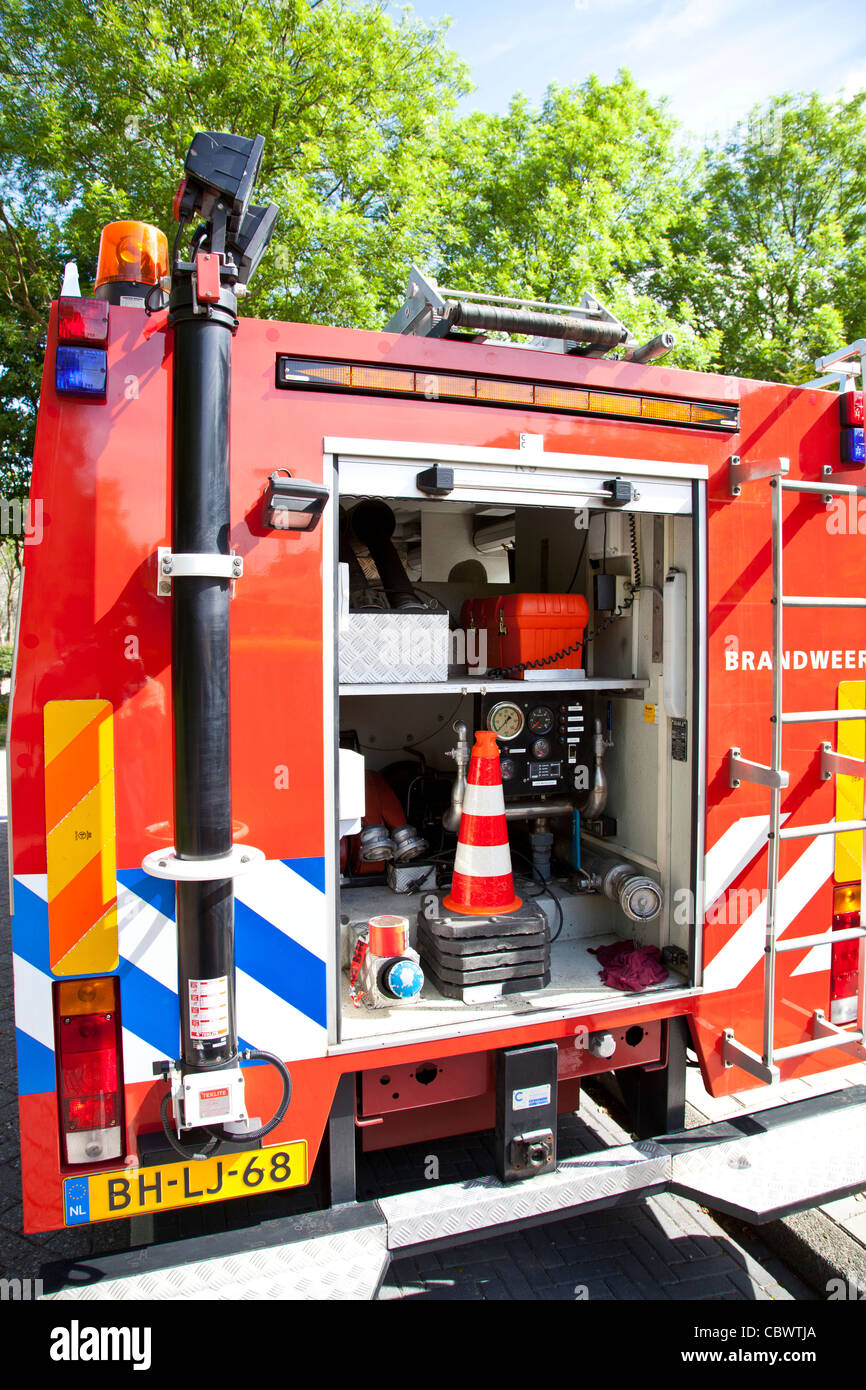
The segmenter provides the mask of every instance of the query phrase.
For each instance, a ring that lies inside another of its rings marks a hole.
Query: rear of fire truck
[[[641,344],[592,296],[562,307],[447,290],[413,270],[404,304],[381,334],[238,318],[237,304],[268,245],[277,209],[251,202],[264,142],[204,132],[193,140],[175,206],[177,237],[130,222],[105,229],[93,299],[66,285],[51,314],[33,476],[45,534],[28,552],[19,616],[9,747],[15,991],[26,1230],[40,1231],[314,1186],[320,1210],[255,1235],[256,1259],[284,1290],[372,1292],[391,1253],[667,1188],[760,1221],[866,1184],[864,1096],[859,1088],[671,1139],[683,1126],[686,1047],[695,1049],[707,1089],[719,1096],[863,1059],[862,877],[866,631],[859,585],[863,449],[862,342],[827,362],[827,377],[806,390],[650,366],[671,342]],[[355,1203],[355,1154],[481,1130],[494,1131],[490,1178],[454,1187],[426,1183],[377,1203]],[[557,1156],[557,1115],[577,1108],[584,1078],[615,1072],[639,1142],[576,1160]],[[138,1277],[167,1263],[155,1245],[131,1267],[105,1261],[104,1296],[137,1296]]]

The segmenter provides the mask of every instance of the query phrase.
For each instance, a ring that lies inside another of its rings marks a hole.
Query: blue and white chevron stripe
[[[327,1049],[326,914],[324,858],[271,860],[235,881],[235,919],[238,1029],[242,1045],[272,1051],[285,1060],[324,1055]],[[152,1081],[152,1062],[179,1055],[179,1026],[174,884],[145,875],[141,869],[118,873],[118,912],[124,1075],[125,1082]],[[20,1093],[31,1094],[55,1090],[54,1036],[48,942],[46,875],[16,875],[14,881],[13,957]]]

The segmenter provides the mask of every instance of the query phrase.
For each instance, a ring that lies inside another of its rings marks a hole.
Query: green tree
[[[517,95],[504,116],[476,113],[452,124],[448,137],[449,176],[444,188],[437,241],[441,282],[496,293],[573,304],[585,288],[594,293],[643,340],[671,328],[679,346],[665,361],[674,365],[701,367],[709,361],[715,342],[711,324],[701,342],[690,329],[688,301],[662,303],[649,292],[669,263],[668,230],[685,211],[691,162],[673,143],[674,122],[662,102],[653,102],[624,71],[609,86],[592,77],[576,88],[550,87],[539,109]]]
[[[77,259],[85,293],[93,282],[100,227],[124,216],[151,222],[171,233],[171,204],[189,140],[199,128],[264,134],[266,151],[258,192],[282,210],[273,245],[255,279],[245,313],[376,328],[399,295],[408,262],[425,248],[434,195],[439,121],[468,87],[464,66],[444,46],[442,25],[426,25],[407,15],[395,22],[375,3],[308,0],[158,0],[7,0],[0,14],[0,303],[0,484],[7,499],[26,492],[49,304],[58,292],[65,260]]]
[[[757,110],[728,139],[705,152],[696,197],[670,232],[671,256],[665,275],[652,278],[651,289],[669,303],[689,301],[699,334],[719,331],[715,368],[751,377],[802,382],[814,376],[814,358],[866,333],[866,93],[847,100],[824,102],[817,96],[781,95]]]

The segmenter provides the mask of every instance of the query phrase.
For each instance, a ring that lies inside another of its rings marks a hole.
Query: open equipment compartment
[[[364,830],[381,820],[379,797],[371,807],[369,773],[383,773],[400,806],[391,817],[411,827],[397,832],[411,852],[401,861],[362,860],[357,833],[340,840],[337,906],[338,958],[342,961],[337,1046],[353,1048],[502,1027],[505,1020],[568,1016],[645,1000],[651,992],[689,992],[698,978],[695,938],[698,848],[703,828],[698,776],[704,739],[702,665],[695,655],[696,619],[701,614],[703,487],[680,465],[628,478],[628,502],[611,503],[607,473],[592,476],[575,456],[474,449],[449,493],[431,497],[417,486],[420,466],[389,445],[391,457],[334,451],[341,517],[337,565],[340,746],[363,756],[369,794]],[[409,919],[411,947],[418,946],[418,911],[430,891],[447,892],[457,836],[442,826],[453,801],[457,720],[466,724],[470,749],[476,728],[497,726],[515,892],[543,908],[550,934],[550,981],[543,987],[486,999],[444,997],[429,977],[416,997],[374,1007],[353,1000],[348,971],[359,935],[372,916],[395,915]],[[478,630],[465,626],[478,600],[535,595],[583,594],[589,610],[584,647],[535,673],[497,667]],[[625,992],[602,983],[596,948],[623,939],[659,948],[668,977],[643,991]],[[356,655],[349,619],[361,611],[368,629],[382,623],[384,660]],[[601,750],[607,804],[598,804],[596,755]],[[576,836],[574,807],[587,811]],[[418,635],[434,616],[435,635]]]

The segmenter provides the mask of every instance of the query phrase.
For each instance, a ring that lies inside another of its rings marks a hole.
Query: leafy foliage
[[[576,89],[551,87],[538,111],[518,95],[504,117],[477,113],[449,128],[449,173],[437,236],[439,261],[449,284],[484,288],[489,292],[574,304],[583,289],[590,289],[643,340],[672,327],[680,344],[669,364],[700,367],[709,362],[715,343],[712,330],[699,342],[676,305],[664,310],[648,291],[648,282],[669,260],[668,231],[686,208],[684,186],[690,175],[689,164],[673,143],[674,124],[662,103],[655,104],[624,72],[608,87],[592,77]]]
[[[689,299],[698,333],[718,330],[718,346],[713,365],[718,369],[753,377],[801,382],[814,375],[814,357],[863,335],[866,325],[866,93],[844,101],[825,103],[816,96],[777,96],[717,148],[706,151],[694,200],[671,230],[671,263],[649,283],[656,294],[670,303]]]
[[[643,339],[673,327],[679,343],[669,363],[803,381],[816,354],[863,333],[866,322],[866,95],[827,104],[814,97],[776,97],[761,117],[697,159],[686,156],[664,102],[654,102],[623,72],[607,86],[592,76],[575,88],[551,87],[538,109],[517,95],[504,115],[455,115],[456,100],[469,89],[467,71],[446,45],[445,26],[389,16],[370,0],[146,0],[4,0],[0,21],[0,495],[26,497],[48,311],[67,259],[77,260],[85,291],[94,274],[100,226],[127,215],[170,229],[172,199],[190,137],[200,128],[264,134],[267,148],[258,192],[282,210],[274,241],[254,280],[246,314],[379,328],[399,302],[412,261],[447,283],[567,303],[589,288]]]

